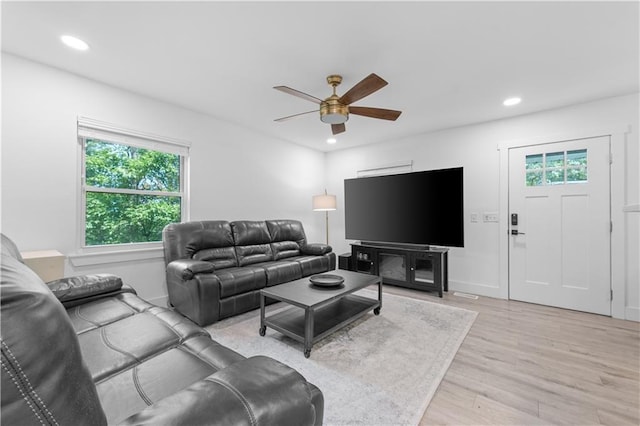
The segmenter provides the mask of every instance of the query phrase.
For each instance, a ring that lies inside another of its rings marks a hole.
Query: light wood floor
[[[519,302],[482,297],[476,300],[454,296],[451,292],[441,299],[437,295],[385,285],[385,291],[475,311],[479,314],[432,400],[421,421],[420,425],[537,425],[542,424],[573,425],[640,425],[640,323],[596,315]]]

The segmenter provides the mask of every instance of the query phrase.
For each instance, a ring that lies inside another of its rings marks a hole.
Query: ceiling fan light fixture
[[[332,95],[320,104],[320,117],[322,122],[330,124],[341,124],[345,123],[348,119],[348,107],[338,102],[338,99],[336,95]]]
[[[348,120],[348,116],[338,113],[330,113],[322,114],[321,112],[321,121],[325,123],[332,124],[340,124],[344,123]]]

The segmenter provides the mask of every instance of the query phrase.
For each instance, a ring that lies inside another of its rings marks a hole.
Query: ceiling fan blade
[[[332,124],[331,126],[333,135],[338,135],[336,134],[342,133],[346,131],[346,127],[344,123],[339,123],[341,124]]]
[[[290,88],[286,86],[275,86],[274,89],[305,99],[317,104],[319,104],[323,101],[320,99],[295,89]]]
[[[318,110],[312,110],[314,111],[309,111],[292,115],[284,117],[279,118],[274,120],[275,121],[280,122],[288,120],[294,118],[304,115],[312,113],[318,113]]]
[[[344,105],[348,105],[371,94],[380,89],[388,84],[385,80],[373,73],[372,73],[354,86],[343,95],[339,100],[340,103]]]
[[[388,120],[395,121],[399,117],[402,112],[401,111],[385,109],[377,108],[364,107],[350,106],[349,109],[349,113],[368,117]]]

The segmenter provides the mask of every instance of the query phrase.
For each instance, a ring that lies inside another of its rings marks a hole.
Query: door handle
[[[511,231],[511,235],[526,235],[525,233],[521,232],[520,232],[517,230],[512,229]]]

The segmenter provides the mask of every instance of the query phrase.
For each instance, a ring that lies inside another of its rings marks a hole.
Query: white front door
[[[509,149],[509,259],[509,295],[511,299],[607,315],[611,315],[610,252],[610,139],[601,137]]]

